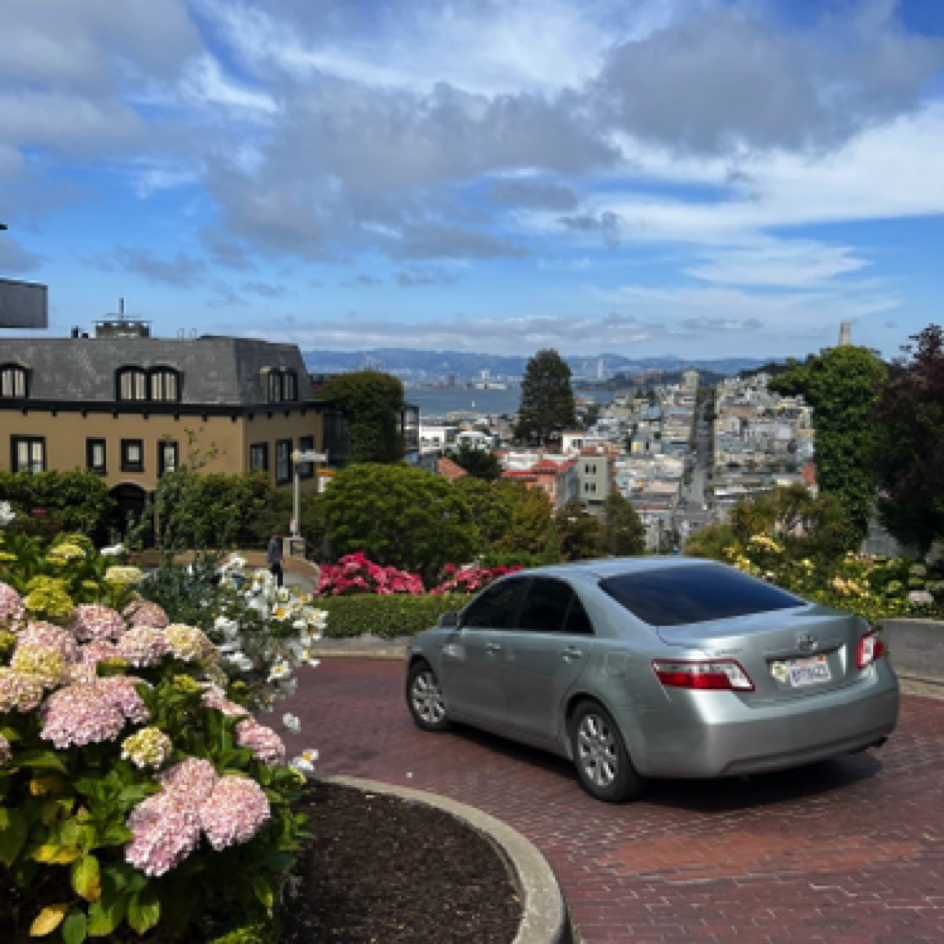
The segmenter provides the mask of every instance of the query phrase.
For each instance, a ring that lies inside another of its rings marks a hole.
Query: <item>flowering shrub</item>
[[[45,553],[20,535],[0,532],[0,550],[16,559],[3,561],[5,581],[0,581],[0,902],[0,939],[42,936],[58,930],[67,944],[81,944],[88,937],[124,937],[126,927],[141,935],[156,927],[170,940],[209,908],[244,913],[245,901],[256,900],[270,912],[302,835],[302,820],[289,810],[317,753],[310,750],[286,766],[285,748],[277,732],[253,719],[250,710],[292,689],[291,671],[325,617],[280,596],[264,579],[220,590],[246,622],[219,613],[226,624],[211,631],[231,641],[218,648],[201,628],[174,621],[160,606],[137,597],[133,586],[147,590],[147,580],[76,540],[60,539]],[[283,635],[263,643],[271,625]]]
[[[521,565],[503,565],[487,568],[476,565],[460,568],[453,564],[446,564],[443,570],[441,583],[429,592],[436,594],[457,592],[462,593],[475,593],[487,586],[492,582],[505,574],[512,573],[521,569]]]
[[[317,595],[323,597],[360,593],[392,594],[397,593],[419,594],[424,592],[423,582],[419,575],[405,572],[393,567],[385,567],[371,562],[359,551],[341,558],[336,565],[323,565]]]
[[[851,553],[828,565],[805,559],[790,559],[776,540],[765,535],[754,535],[745,545],[734,544],[725,549],[724,557],[735,566],[826,606],[849,610],[872,621],[895,616],[944,616],[944,569],[939,565],[924,565],[905,558],[893,559],[881,556]]]

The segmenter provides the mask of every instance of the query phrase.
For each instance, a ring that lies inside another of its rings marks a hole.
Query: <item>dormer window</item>
[[[141,368],[128,367],[117,370],[117,400],[148,400],[147,372]]]
[[[298,397],[297,376],[295,371],[287,369],[273,369],[267,374],[266,389],[268,402],[297,401]]]
[[[159,367],[151,370],[149,378],[150,382],[150,400],[155,401],[179,401],[179,381],[178,372],[171,368]]]
[[[7,398],[25,398],[27,394],[27,369],[17,365],[5,365],[0,368],[0,397]]]
[[[173,368],[165,367],[155,367],[148,370],[140,367],[124,367],[116,372],[117,399],[124,401],[142,401],[175,402],[180,399],[181,376],[179,372]]]

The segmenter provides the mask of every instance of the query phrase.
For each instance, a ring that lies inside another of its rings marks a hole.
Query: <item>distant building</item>
[[[686,390],[693,391],[698,389],[699,375],[697,371],[691,369],[685,371],[683,374],[683,386]]]
[[[842,322],[840,326],[839,346],[847,346],[851,345],[851,322]]]

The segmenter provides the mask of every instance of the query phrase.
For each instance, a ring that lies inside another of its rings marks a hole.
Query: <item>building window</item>
[[[178,445],[177,441],[160,440],[157,447],[158,455],[158,478],[176,471],[178,466]]]
[[[121,470],[127,472],[142,472],[144,469],[143,446],[143,441],[139,439],[121,439]]]
[[[278,440],[275,445],[275,477],[276,485],[280,485],[285,484],[291,481],[290,455],[292,448],[292,439]]]
[[[170,368],[156,368],[151,371],[149,376],[150,386],[150,400],[155,401],[179,401],[179,381],[178,372]]]
[[[283,399],[287,401],[296,401],[298,398],[297,383],[297,377],[295,372],[290,370],[283,373]]]
[[[0,368],[0,397],[7,398],[25,398],[27,394],[27,370],[21,366],[7,365]]]
[[[25,437],[13,436],[11,440],[11,467],[14,473],[20,472],[32,474],[44,471],[46,467],[45,446],[45,439],[41,437]]]
[[[107,471],[107,463],[106,440],[95,438],[89,438],[87,441],[87,468],[91,471],[101,475],[105,475]]]
[[[267,398],[269,402],[278,402],[282,400],[282,376],[276,371],[271,371],[268,376],[268,396]]]
[[[123,368],[116,371],[117,381],[117,400],[148,400],[148,379],[146,371],[141,368]]]
[[[299,463],[298,471],[300,479],[309,479],[314,477],[314,463],[311,462]],[[301,452],[314,451],[314,436],[304,436],[299,438],[299,449]]]
[[[268,458],[268,443],[258,443],[250,445],[250,471],[268,472],[269,465]]]
[[[273,369],[268,373],[267,382],[267,402],[297,401],[298,397],[297,373],[293,370]]]

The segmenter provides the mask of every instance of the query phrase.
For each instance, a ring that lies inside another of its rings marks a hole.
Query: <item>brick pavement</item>
[[[899,728],[884,748],[785,773],[714,782],[656,781],[642,801],[617,808],[593,800],[579,789],[571,766],[563,760],[464,727],[445,735],[424,734],[412,724],[403,701],[403,664],[350,658],[325,660],[317,670],[303,670],[297,695],[279,706],[302,718],[303,735],[287,737],[289,748],[319,747],[323,772],[366,777],[427,790],[467,803],[506,821],[536,844],[556,871],[584,944],[620,942],[737,942],[741,944],[867,944],[939,944],[944,941],[944,702],[906,695]]]

